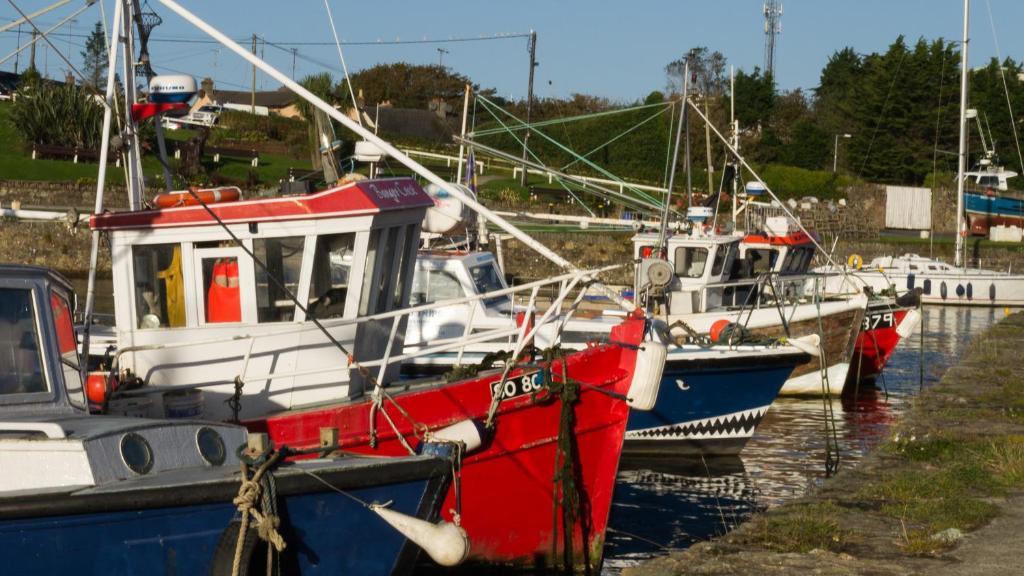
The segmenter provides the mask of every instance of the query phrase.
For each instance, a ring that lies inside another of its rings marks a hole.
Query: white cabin
[[[434,202],[411,178],[354,181],[314,194],[209,204],[209,208],[197,205],[93,216],[91,227],[107,234],[112,252],[118,371],[135,377],[141,388],[128,394],[141,394],[153,399],[149,415],[163,415],[162,393],[184,387],[202,389],[207,418],[224,419],[234,416],[226,401],[235,396],[235,380],[242,383],[240,416],[252,418],[274,411],[362,395],[366,381],[357,371],[348,369],[349,360],[312,321],[313,316],[361,363],[383,357],[392,331],[397,334],[397,350],[401,350],[401,328],[391,318],[354,325],[343,321],[406,307],[411,289],[412,269],[424,213]],[[247,250],[266,265],[265,270],[246,255]],[[385,380],[397,377],[397,367],[384,375]],[[282,279],[284,286],[277,285],[271,278]]]

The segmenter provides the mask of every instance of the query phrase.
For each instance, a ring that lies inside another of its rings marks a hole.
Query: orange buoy
[[[238,187],[231,186],[208,189],[195,189],[191,191],[178,191],[159,194],[153,199],[153,204],[159,208],[168,208],[199,205],[200,201],[205,204],[238,201],[241,197],[241,192]]]
[[[732,323],[726,319],[719,319],[713,323],[710,329],[709,334],[711,341],[715,343],[719,342],[722,332]]]
[[[109,394],[116,390],[118,386],[118,381],[116,377],[110,377],[109,372],[103,371],[93,371],[88,373],[86,385],[86,394],[89,401],[93,406],[102,407],[109,398]],[[110,388],[108,391],[108,379],[110,384]]]

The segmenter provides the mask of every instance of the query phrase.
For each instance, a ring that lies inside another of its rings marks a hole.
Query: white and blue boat
[[[684,456],[738,455],[796,367],[812,361],[809,355],[798,348],[778,344],[701,346],[693,344],[668,345],[660,386],[650,411],[631,409],[624,452]],[[515,324],[515,317],[525,309],[521,306],[514,306],[494,255],[489,252],[421,251],[417,257],[412,294],[413,305],[451,299],[452,304],[442,309],[414,312],[409,317],[406,334],[406,352],[419,350],[434,342]],[[618,315],[578,311],[560,316],[537,328],[536,347],[546,348],[556,344],[564,349],[582,349],[590,342],[607,341],[611,328],[622,320]],[[403,363],[403,373],[413,376],[446,372],[456,365],[474,365],[486,360],[487,355],[511,349],[511,340],[475,343],[458,350],[412,358]],[[459,300],[492,293],[496,296],[473,301]]]
[[[45,268],[0,265],[0,560],[5,574],[231,574],[239,545],[241,574],[265,572],[267,544],[258,537],[255,517],[243,532],[237,500],[241,483],[240,458],[246,458],[247,432],[239,426],[194,420],[154,420],[122,416],[89,415],[72,320],[74,298],[67,281]],[[451,458],[441,448],[435,454],[396,458],[324,457],[269,468],[258,497],[249,498],[273,523],[285,546],[273,557],[278,574],[391,574],[408,572],[416,561],[420,549],[384,520],[385,516],[407,532],[409,523],[429,533],[437,529],[465,545],[464,535],[450,525],[433,525],[450,482]]]

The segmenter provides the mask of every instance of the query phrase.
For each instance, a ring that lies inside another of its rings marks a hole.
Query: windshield
[[[675,271],[677,276],[691,278],[701,278],[704,274],[706,264],[708,257],[708,249],[697,247],[678,247],[675,252]]]
[[[475,266],[470,268],[470,273],[477,291],[480,294],[496,291],[506,288],[505,284],[500,275],[493,261],[481,265]],[[508,295],[484,300],[484,305],[489,308],[493,308],[497,309],[511,306],[511,300]]]
[[[35,322],[33,301],[31,291],[26,289],[6,289],[0,289],[0,397],[8,395],[45,392],[47,387],[42,368],[42,361]]]

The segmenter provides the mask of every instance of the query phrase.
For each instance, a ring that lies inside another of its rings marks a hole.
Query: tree
[[[668,64],[665,68],[669,84],[669,92],[678,93],[682,91],[683,76],[688,60],[691,80],[696,83],[690,89],[710,97],[718,97],[725,93],[728,81],[725,72],[727,59],[719,51],[709,52],[708,47],[699,46],[692,49],[684,56]]]
[[[388,64],[380,64],[363,70],[351,76],[356,95],[361,94],[366,105],[388,102],[397,108],[427,109],[429,102],[437,97],[456,107],[460,103],[466,83],[471,83],[468,77],[451,71],[447,68],[436,65],[415,65],[403,62]],[[479,86],[473,85],[474,93]]]
[[[735,91],[736,113],[737,117],[743,126],[756,128],[768,121],[774,108],[776,97],[774,80],[770,75],[761,73],[759,68],[755,67],[754,71],[748,74],[742,70],[737,71],[735,78]]]
[[[106,41],[101,22],[97,21],[85,44],[85,50],[80,53],[83,59],[83,68],[87,83],[96,88],[105,83],[106,79],[106,71],[108,63],[108,55]]]

